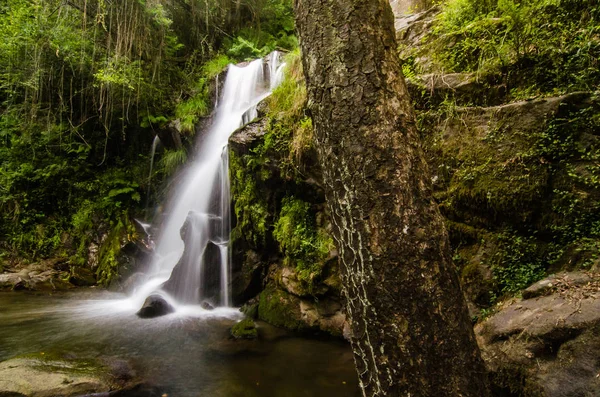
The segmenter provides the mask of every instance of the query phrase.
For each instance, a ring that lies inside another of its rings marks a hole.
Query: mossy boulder
[[[270,286],[259,295],[258,318],[278,327],[304,333],[321,333],[341,337],[345,334],[345,328],[347,328],[346,316],[342,311],[342,305],[338,300],[330,296],[323,297],[319,299],[312,297],[301,298],[284,290]]]
[[[230,334],[236,339],[254,339],[258,337],[258,331],[254,322],[251,318],[247,317],[242,320],[234,325],[231,329]]]
[[[272,288],[268,288],[261,292],[259,299],[258,315],[260,319],[276,326],[296,331],[307,331],[314,328],[302,321],[302,314],[300,308],[300,298],[278,289]]]

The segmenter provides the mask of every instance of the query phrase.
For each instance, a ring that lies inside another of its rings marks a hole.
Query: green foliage
[[[545,274],[543,261],[538,242],[534,236],[523,236],[513,231],[507,231],[497,235],[497,241],[498,249],[492,256],[489,261],[494,274],[494,278],[501,293],[514,293],[543,278]]]
[[[57,255],[69,257],[74,264],[83,265],[87,260],[87,246],[98,239],[99,229],[119,228],[127,217],[141,211],[141,203],[146,202],[148,154],[153,136],[177,118],[184,132],[191,133],[199,119],[210,113],[215,78],[232,60],[226,55],[232,43],[223,37],[240,37],[266,50],[277,47],[290,48],[295,42],[291,2],[284,0],[251,1],[241,3],[192,0],[165,3],[141,0],[106,1],[8,0],[0,5],[0,249],[24,257],[36,258]],[[193,140],[189,134],[182,137],[184,149],[164,151],[153,182],[157,184],[186,160],[186,148]],[[106,281],[115,273],[114,255],[106,253],[101,278]]]
[[[113,278],[118,275],[119,263],[118,257],[122,246],[128,241],[131,240],[131,236],[135,234],[135,227],[129,222],[127,217],[121,217],[112,222],[110,232],[101,246],[99,252],[99,263],[96,272],[96,276],[98,284],[107,286]]]
[[[228,50],[228,55],[235,59],[242,60],[249,60],[264,56],[276,49],[288,50],[292,50],[299,45],[295,36],[293,11],[292,2],[288,0],[267,0],[256,5],[256,9],[255,13],[259,15],[259,21],[241,28],[235,35],[233,39],[226,41],[225,46]]]
[[[458,72],[469,71],[500,73],[505,75],[512,88],[532,90],[542,92],[594,89],[600,82],[600,40],[597,36],[600,32],[600,7],[596,1],[586,0],[449,0],[445,5],[433,35],[437,38],[430,47],[438,62],[445,70]]]
[[[185,149],[186,148],[182,148],[178,150],[166,150],[162,157],[160,161],[161,166],[164,172],[169,175],[174,173],[178,168],[186,162],[187,158],[187,153]]]
[[[217,75],[221,73],[230,64],[230,59],[224,55],[218,55],[209,60],[202,66],[198,80],[192,85],[188,93],[189,97],[185,100],[178,103],[175,109],[175,117],[180,123],[182,132],[193,135],[194,128],[200,117],[207,116],[210,112],[210,96],[211,84]]]
[[[205,78],[209,80],[213,80],[216,76],[225,70],[230,63],[232,63],[231,59],[225,55],[219,54],[205,63],[202,67],[203,75],[204,73]]]
[[[333,239],[322,229],[316,227],[315,212],[308,203],[293,197],[285,197],[281,203],[282,207],[278,218],[274,225],[273,236],[278,243],[281,251],[284,255],[284,264],[295,266],[299,273],[300,279],[309,282],[319,277],[326,259],[333,246]]]

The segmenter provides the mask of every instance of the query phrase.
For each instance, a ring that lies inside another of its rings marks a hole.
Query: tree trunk
[[[332,214],[335,237],[338,243],[347,310],[352,329],[351,341],[361,388],[365,396],[466,396],[480,397],[488,395],[485,369],[474,336],[466,305],[452,260],[443,220],[432,197],[430,175],[422,150],[413,112],[397,55],[392,11],[386,0],[295,0],[297,27],[301,44],[303,65],[308,88],[309,110],[314,124],[317,148],[323,168],[327,201]]]

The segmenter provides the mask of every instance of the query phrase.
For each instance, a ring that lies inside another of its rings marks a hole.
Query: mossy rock
[[[230,331],[232,336],[236,339],[256,339],[258,336],[258,332],[255,325],[254,321],[250,318],[247,317],[233,326]]]
[[[258,318],[275,326],[297,331],[307,331],[310,327],[302,320],[302,316],[300,308],[300,299],[284,291],[273,288],[266,288],[260,295],[259,299]]]
[[[109,369],[97,361],[80,359],[69,359],[57,354],[40,352],[32,354],[20,356],[0,363],[0,395],[41,396],[70,396],[106,392],[114,389]]]

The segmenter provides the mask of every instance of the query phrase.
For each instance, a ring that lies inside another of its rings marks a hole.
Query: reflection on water
[[[260,340],[238,341],[230,339],[228,330],[241,316],[235,309],[218,309],[211,312],[193,307],[184,308],[170,315],[154,319],[139,319],[134,314],[137,308],[120,295],[96,291],[79,292],[50,296],[15,293],[0,293],[0,361],[17,355],[45,351],[49,352],[74,353],[81,357],[116,356],[130,360],[139,375],[155,384],[163,392],[173,396],[249,397],[352,396],[358,395],[352,356],[349,346],[341,341],[307,339],[294,336],[264,324],[259,324]]]

